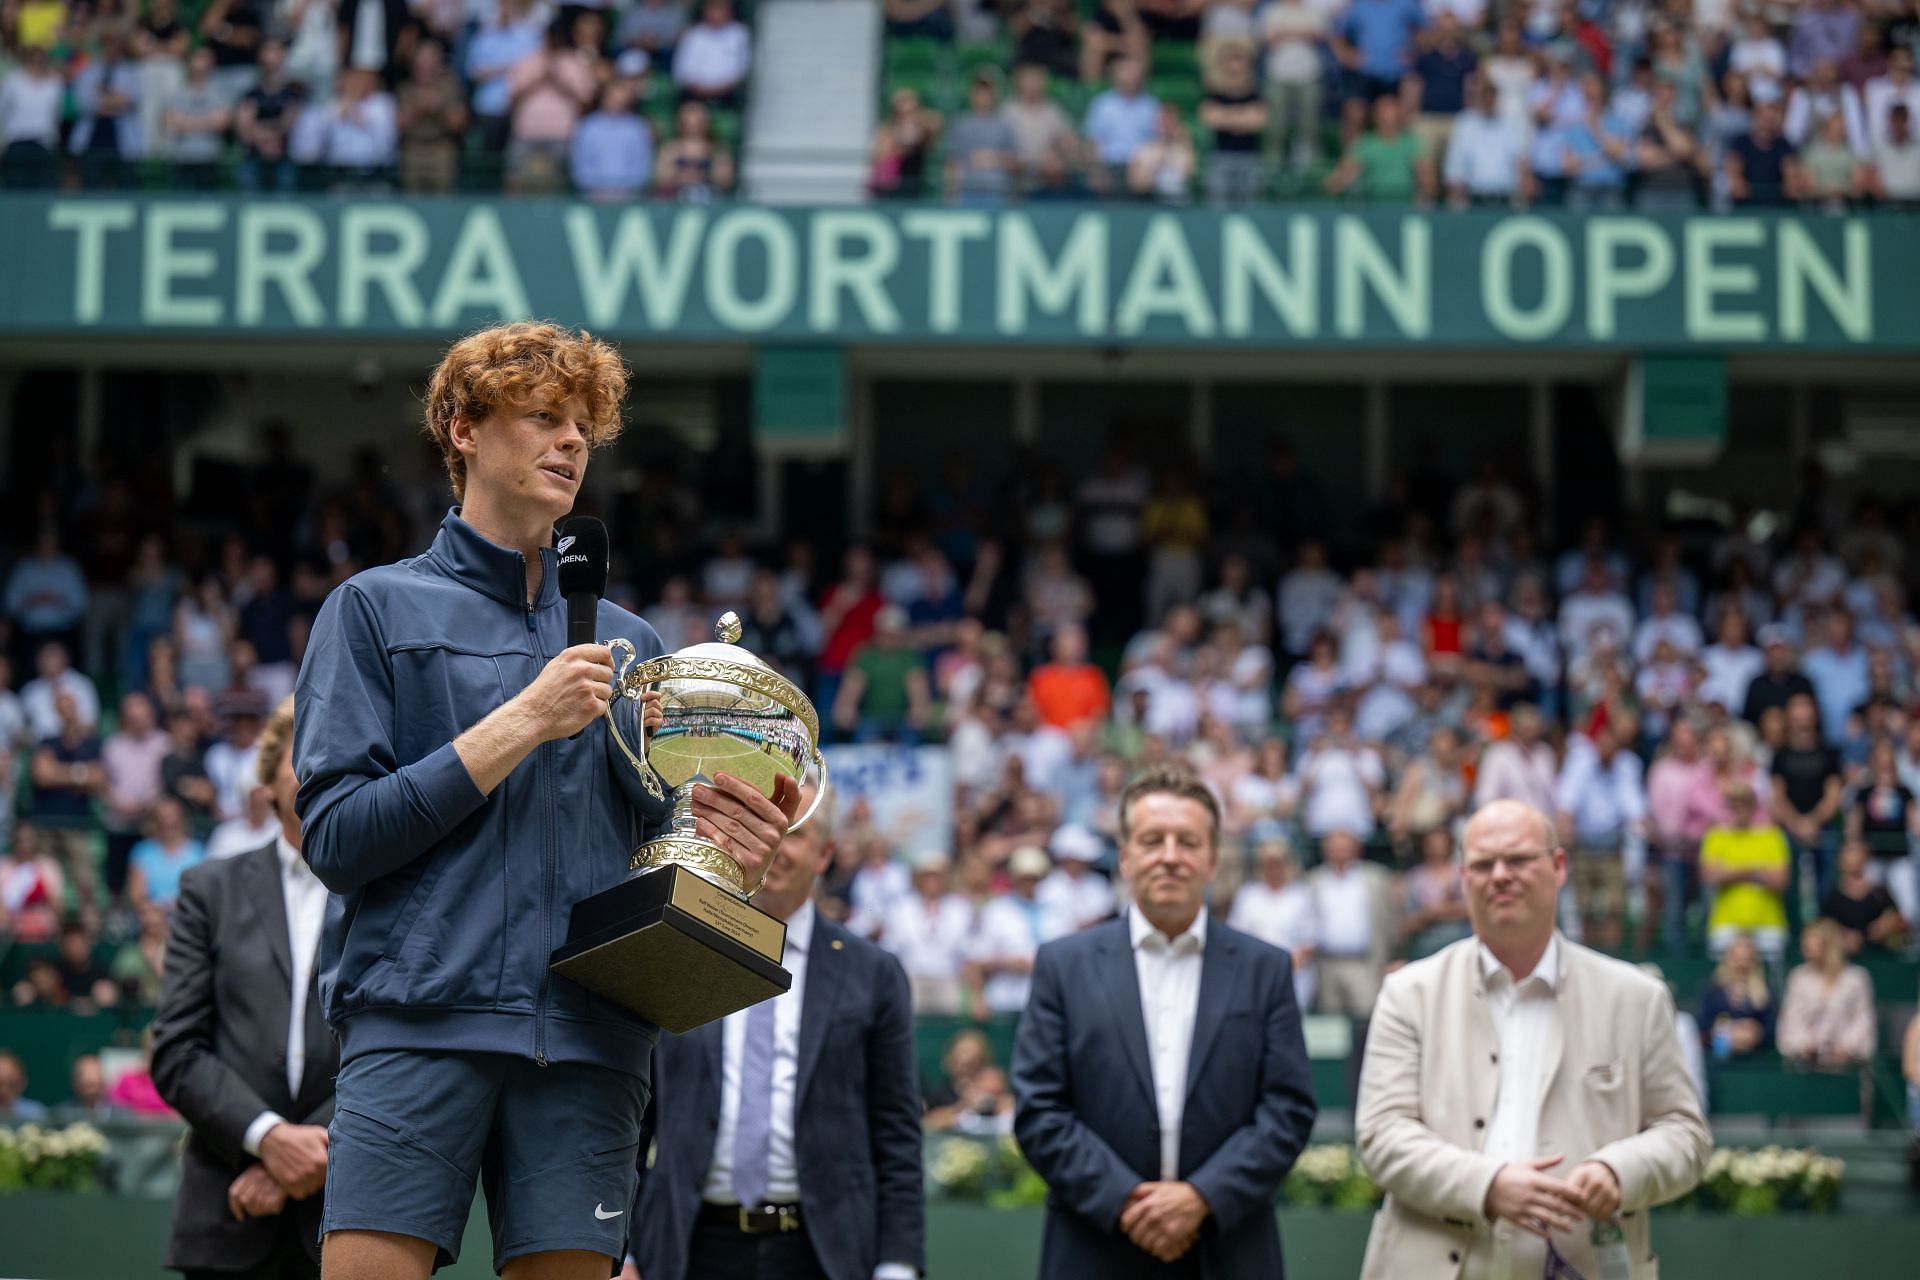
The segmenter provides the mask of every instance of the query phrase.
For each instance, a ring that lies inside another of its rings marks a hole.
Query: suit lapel
[[[812,937],[807,942],[805,983],[802,998],[794,1098],[797,1106],[804,1099],[823,1046],[827,1028],[834,1022],[846,983],[843,971],[845,952],[836,948],[838,926],[816,914]]]
[[[1564,1056],[1565,1040],[1564,1014],[1568,1006],[1564,998],[1570,981],[1571,949],[1563,940],[1559,947],[1559,966],[1544,1050],[1539,1094],[1543,1108]]]
[[[1105,926],[1107,932],[1099,950],[1102,982],[1124,1053],[1135,1073],[1150,1104],[1155,1099],[1138,976],[1130,945],[1127,918],[1124,914],[1116,924]]]
[[[291,948],[277,844],[245,855],[247,871],[247,895],[259,919],[260,926],[280,970],[283,988],[290,999],[292,972]]]
[[[1209,922],[1207,942],[1202,954],[1200,984],[1188,1065],[1187,1092],[1191,1096],[1211,1046],[1221,1027],[1230,998],[1235,969],[1236,941],[1214,922]]]

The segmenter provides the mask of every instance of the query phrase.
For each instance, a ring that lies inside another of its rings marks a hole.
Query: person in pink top
[[[1712,827],[1732,825],[1732,812],[1727,800],[1728,787],[1737,782],[1742,782],[1763,794],[1769,786],[1764,771],[1756,767],[1750,755],[1729,726],[1716,724],[1703,734],[1705,771],[1698,776],[1689,799],[1689,827],[1703,833]]]
[[[544,48],[521,59],[510,71],[511,113],[510,138],[507,149],[508,189],[517,192],[557,190],[565,176],[569,142],[582,116],[594,102],[603,76],[598,54],[593,48],[572,45],[564,28],[558,22],[549,30]]]
[[[1654,916],[1660,917],[1663,945],[1671,952],[1684,948],[1687,916],[1690,905],[1698,896],[1698,852],[1706,828],[1694,803],[1695,794],[1712,773],[1712,766],[1702,754],[1699,731],[1690,719],[1675,718],[1666,749],[1647,772],[1647,812],[1655,861],[1648,876],[1649,908],[1642,918],[1642,947],[1646,944]]]

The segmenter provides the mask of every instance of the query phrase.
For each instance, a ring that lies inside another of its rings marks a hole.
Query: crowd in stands
[[[1812,467],[1797,510],[1768,514],[1735,503],[1726,523],[1627,534],[1599,518],[1551,551],[1529,486],[1486,458],[1468,475],[1396,471],[1388,499],[1343,539],[1329,538],[1330,498],[1283,443],[1246,486],[1184,466],[1143,467],[1120,441],[1074,486],[1054,463],[1027,456],[991,485],[956,455],[934,485],[885,475],[863,539],[831,559],[806,540],[753,549],[667,467],[601,510],[614,529],[616,598],[649,620],[670,650],[704,639],[720,610],[740,612],[744,644],[812,691],[833,741],[944,744],[955,788],[951,838],[902,848],[856,803],[839,824],[825,907],[900,957],[922,1013],[990,1018],[1020,1012],[1036,946],[1115,912],[1118,799],[1134,769],[1184,759],[1218,795],[1224,816],[1213,908],[1235,925],[1293,951],[1303,1007],[1364,1021],[1387,970],[1467,935],[1455,836],[1475,806],[1512,797],[1552,815],[1572,864],[1562,923],[1570,937],[1624,952],[1719,958],[1698,1017],[1703,1050],[1729,1057],[1770,1050],[1813,1067],[1853,1067],[1890,1050],[1860,958],[1909,951],[1920,891],[1920,627],[1907,605],[1920,550],[1920,504],[1861,495],[1842,503]],[[9,1006],[143,1007],[152,1000],[182,870],[268,842],[276,823],[251,767],[266,712],[291,689],[312,616],[329,590],[361,567],[417,553],[446,509],[443,478],[365,453],[340,485],[322,485],[279,428],[216,494],[174,495],[168,467],[66,469],[27,502],[0,558],[0,779],[0,904],[0,953],[8,942],[57,943],[0,995]],[[992,1076],[940,1105],[982,1121],[1004,1114]]]
[[[0,186],[19,188],[152,186],[204,190],[448,193],[455,190],[574,191],[596,200],[711,200],[733,187],[733,144],[752,56],[750,33],[729,0],[636,0],[618,5],[509,0],[0,0]]]
[[[884,0],[895,47],[888,104],[874,141],[873,189],[880,194],[942,193],[962,204],[1113,194],[1178,205],[1200,192],[1213,205],[1248,204],[1275,193],[1466,206],[1678,210],[1796,205],[1823,210],[1920,203],[1920,82],[1913,73],[1920,14],[1913,0],[1148,0],[1097,0],[1076,10],[1067,0]],[[958,60],[921,59],[923,41],[959,41]],[[930,66],[965,76],[964,97],[923,72]]]

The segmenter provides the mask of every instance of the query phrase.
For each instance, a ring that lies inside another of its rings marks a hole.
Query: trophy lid
[[[768,664],[762,658],[737,645],[743,629],[741,621],[734,611],[726,611],[714,624],[715,640],[692,645],[677,651],[675,656],[707,659],[767,668]]]

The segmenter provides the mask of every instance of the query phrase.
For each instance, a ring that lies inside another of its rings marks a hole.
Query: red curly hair
[[[522,321],[480,330],[454,343],[431,375],[426,398],[425,431],[441,449],[456,501],[463,502],[466,478],[465,459],[453,443],[450,426],[456,417],[476,422],[503,408],[516,408],[536,402],[558,404],[577,398],[586,404],[588,421],[583,428],[589,449],[596,449],[615,439],[625,425],[620,414],[628,383],[628,370],[614,347],[589,335],[547,322]]]

